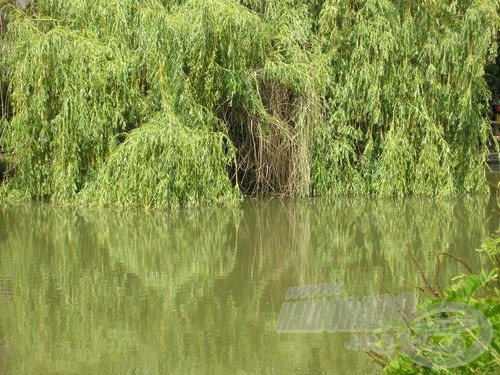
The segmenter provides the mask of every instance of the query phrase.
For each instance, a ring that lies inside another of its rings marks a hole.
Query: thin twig
[[[461,259],[452,254],[448,252],[440,252],[439,255],[445,255],[453,259],[464,266],[469,272],[469,273],[473,274],[475,273],[467,263]]]
[[[413,254],[410,251],[410,257],[411,255],[412,259],[417,267],[422,278],[427,289],[430,290],[435,297],[439,297],[441,296],[436,289],[432,287],[432,286],[428,280],[424,271],[422,267]]]

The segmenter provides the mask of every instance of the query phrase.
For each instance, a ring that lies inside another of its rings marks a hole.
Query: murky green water
[[[422,201],[319,200],[306,202],[268,201],[246,201],[234,213],[220,208],[176,214],[104,210],[65,209],[42,206],[0,206],[0,374],[125,374],[212,373],[216,374],[299,373],[365,374],[379,372],[379,368],[362,352],[346,351],[349,334],[277,334],[274,328],[287,290],[291,286],[344,280],[343,296],[360,296],[411,291],[424,284],[415,262],[420,263],[432,285],[441,285],[452,276],[464,271],[463,266],[445,255],[438,264],[436,253],[446,251],[466,260],[474,270],[481,261],[472,255],[488,233],[499,229],[498,215],[485,200],[468,198],[449,201]]]

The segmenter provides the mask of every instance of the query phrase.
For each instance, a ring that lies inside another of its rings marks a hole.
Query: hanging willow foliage
[[[120,49],[109,41],[105,44],[98,41],[93,33],[86,31],[78,32],[57,26],[45,31],[37,27],[36,23],[26,18],[11,21],[6,38],[6,46],[11,46],[11,40],[24,41],[5,53],[2,67],[9,70],[13,116],[3,129],[2,143],[14,163],[13,185],[31,197],[40,199],[49,198],[58,201],[70,200],[104,163],[114,143],[113,136],[137,121],[140,99],[134,86],[133,73],[130,68],[135,56],[122,54]]]
[[[8,164],[3,190],[18,196],[62,202],[80,201],[158,207],[175,206],[232,197],[239,193],[299,196],[334,194],[395,196],[412,195],[443,195],[478,192],[484,188],[484,161],[487,150],[489,89],[484,78],[485,65],[495,62],[499,0],[446,1],[342,0],[179,0],[175,1],[99,0],[35,0],[25,9],[16,8],[8,1],[0,0],[3,33],[0,49],[0,80],[2,91],[2,125],[0,139],[0,165]]]
[[[336,83],[329,86],[326,136],[317,138],[317,154],[315,161],[314,187],[321,193],[349,193],[368,192],[386,196],[414,194],[447,194],[482,190],[484,183],[484,163],[489,126],[487,119],[487,105],[490,94],[483,77],[486,60],[492,58],[498,7],[498,1],[438,1],[404,2],[384,0],[348,1],[325,1],[320,21],[321,41],[330,58],[331,79]]]
[[[124,206],[155,207],[182,207],[214,200],[228,200],[237,196],[237,192],[232,187],[227,175],[226,167],[232,160],[233,150],[224,150],[227,146],[227,140],[224,134],[191,129],[182,125],[173,114],[167,114],[156,118],[129,133],[126,140],[110,155],[106,164],[100,171],[94,182],[81,193],[82,200],[90,204],[116,204]]]

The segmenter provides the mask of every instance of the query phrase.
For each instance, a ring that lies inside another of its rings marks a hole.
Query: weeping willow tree
[[[24,9],[0,0],[3,21],[0,52],[0,81],[2,85],[2,123],[0,143],[4,195],[62,202],[79,202],[163,207],[194,204],[207,201],[232,199],[242,194],[273,194],[293,196],[370,194],[383,196],[440,195],[477,192],[484,189],[484,163],[488,133],[487,106],[491,94],[485,80],[484,68],[495,61],[499,1],[488,0],[407,2],[394,0],[311,1],[291,0],[191,0],[165,1],[107,0],[67,2],[60,0],[39,0],[26,3]]]
[[[498,7],[498,1],[474,1],[452,2],[438,1],[406,2],[380,0],[376,1],[326,1],[320,19],[320,33],[323,46],[329,55],[332,82],[327,93],[329,104],[324,137],[317,137],[319,152],[314,162],[316,166],[315,185],[320,192],[334,192],[347,193],[368,192],[383,195],[432,194],[480,191],[484,181],[483,163],[489,126],[487,119],[487,105],[490,93],[483,77],[485,62],[493,58],[495,29]]]

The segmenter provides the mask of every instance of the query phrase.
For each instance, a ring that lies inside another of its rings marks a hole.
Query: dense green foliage
[[[181,206],[208,201],[225,196],[226,192],[231,191],[231,186],[226,175],[225,166],[229,161],[223,150],[223,138],[216,133],[204,132],[187,128],[175,123],[175,119],[159,118],[131,132],[125,142],[111,154],[107,163],[100,171],[93,186],[82,193],[85,201],[105,204],[109,202],[127,206],[153,206],[158,202],[169,202],[173,205]],[[129,166],[140,165],[140,169]]]
[[[493,327],[493,338],[491,344],[483,354],[467,365],[451,369],[433,369],[433,373],[440,374],[465,374],[474,373],[485,374],[489,373],[496,374],[500,368],[500,237],[495,236],[486,240],[479,250],[482,254],[485,263],[479,273],[465,274],[458,277],[437,298],[427,299],[420,305],[424,307],[433,303],[446,302],[456,302],[465,303],[481,311]],[[392,359],[384,370],[386,374],[429,374],[429,369],[417,366],[406,357],[402,355]],[[474,337],[466,334],[466,347],[470,347],[474,341]],[[443,337],[433,337],[433,344],[438,345]],[[468,268],[467,264],[463,264]]]
[[[448,1],[342,0],[179,0],[175,1],[99,0],[35,0],[23,11],[2,0],[0,10],[7,24],[0,49],[0,84],[2,116],[0,163],[7,165],[3,191],[16,196],[60,202],[74,202],[80,194],[88,202],[133,204],[159,207],[234,197],[241,193],[290,195],[371,194],[384,196],[429,195],[476,192],[484,189],[484,161],[487,150],[489,90],[485,78],[485,67],[495,61],[499,0]]]

